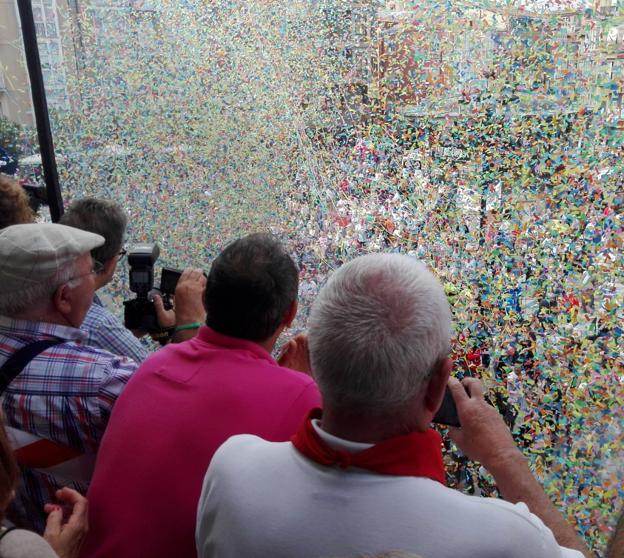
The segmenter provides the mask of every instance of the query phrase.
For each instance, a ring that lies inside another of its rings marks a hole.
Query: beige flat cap
[[[0,231],[0,294],[17,293],[35,284],[48,280],[60,267],[95,248],[104,244],[105,240],[102,236],[75,228],[58,224],[39,223],[14,225]]]

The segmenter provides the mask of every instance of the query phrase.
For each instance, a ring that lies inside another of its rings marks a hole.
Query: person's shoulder
[[[93,302],[89,308],[81,325],[81,329],[84,330],[96,327],[105,322],[110,321],[110,319],[115,317],[103,306],[94,302]]]
[[[107,350],[82,343],[73,343],[73,351],[72,357],[76,366],[80,366],[83,372],[84,378],[92,376],[95,377],[111,375],[118,372],[125,373],[132,373],[138,368],[139,364],[134,360],[126,356],[117,355]]]
[[[552,539],[552,533],[538,517],[531,512],[526,504],[522,502],[515,503],[511,503],[501,499],[490,497],[483,497],[468,495],[452,489],[447,489],[457,500],[457,505],[467,513],[473,514],[477,517],[481,517],[489,523],[500,526],[507,525],[513,526],[516,531],[525,529],[527,534],[536,533],[549,539]]]
[[[254,435],[248,434],[241,434],[231,437],[222,444],[215,453],[211,462],[210,467],[213,471],[217,470],[232,471],[236,464],[244,464],[250,462],[247,456],[253,456],[252,462],[258,463],[267,457],[272,457],[290,451],[292,444],[289,442],[271,442]]]
[[[266,361],[266,369],[270,372],[273,379],[277,382],[284,385],[290,385],[305,388],[311,385],[316,385],[314,379],[308,374],[282,366],[276,362],[271,363]]]
[[[270,442],[258,436],[251,434],[238,434],[230,437],[221,445],[215,454],[215,456],[221,452],[226,455],[232,453],[236,453],[250,451],[255,451],[261,448],[266,448],[274,446],[278,446],[284,444],[290,444],[290,442]]]
[[[33,532],[20,529],[15,529],[5,534],[0,541],[0,555],[4,558],[58,558],[56,554],[52,548],[43,537]]]

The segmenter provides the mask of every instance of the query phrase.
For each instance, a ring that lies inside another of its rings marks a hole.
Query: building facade
[[[74,67],[75,53],[71,52],[74,43],[71,24],[74,7],[63,0],[31,0],[42,70],[46,91],[48,107],[53,110],[65,111],[70,109],[67,81],[68,72]],[[35,126],[28,73],[25,59],[20,20],[16,0],[0,0],[0,114],[13,122],[26,126]]]

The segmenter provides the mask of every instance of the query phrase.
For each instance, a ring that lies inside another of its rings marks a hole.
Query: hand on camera
[[[157,319],[161,329],[171,329],[178,325],[182,325],[199,322],[204,324],[206,317],[203,301],[203,295],[206,284],[206,278],[203,271],[189,268],[183,272],[177,284],[173,300],[173,309],[166,309],[161,295],[155,295],[153,298]]]
[[[174,309],[166,309],[162,297],[159,295],[154,295],[152,300],[153,300],[155,310],[158,323],[162,330],[174,328],[176,324],[176,314]]]
[[[88,500],[73,489],[66,487],[56,491],[55,496],[64,506],[46,504],[44,510],[48,514],[46,526],[43,536],[60,558],[77,558],[83,541],[88,531]],[[69,516],[65,522],[63,508],[67,510]]]
[[[481,462],[486,469],[491,470],[511,459],[523,458],[522,454],[517,447],[509,430],[499,412],[485,400],[481,382],[474,378],[464,378],[461,382],[455,378],[451,377],[448,384],[456,405],[461,428],[449,427],[449,433],[450,437],[468,458]]]
[[[207,279],[202,270],[189,268],[184,271],[177,284],[175,291],[174,305],[175,315],[175,325],[178,326],[197,322],[204,323],[206,319],[206,313],[203,300],[204,291],[207,283]]]

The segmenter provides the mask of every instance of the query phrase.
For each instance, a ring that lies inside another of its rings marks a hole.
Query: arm
[[[578,550],[589,558],[593,555],[572,527],[555,507],[531,472],[526,459],[516,445],[510,432],[498,412],[484,400],[481,382],[472,378],[465,378],[461,384],[456,378],[450,378],[449,386],[457,407],[458,414],[462,428],[450,428],[450,437],[469,458],[480,462],[493,475],[504,499],[512,503],[524,502],[534,514],[538,516],[553,533],[559,545]]]
[[[98,329],[97,335],[101,337],[101,342],[95,345],[105,349],[116,355],[125,356],[132,359],[139,364],[147,358],[148,352],[133,333],[129,330],[116,318],[105,309],[105,319]]]
[[[97,397],[99,410],[99,416],[96,420],[100,430],[98,444],[108,423],[112,409],[117,399],[138,367],[136,363],[130,359],[118,357],[108,359],[100,379],[98,393]]]
[[[607,553],[607,558],[624,558],[624,510],[620,516],[620,517],[614,533],[609,545]]]

